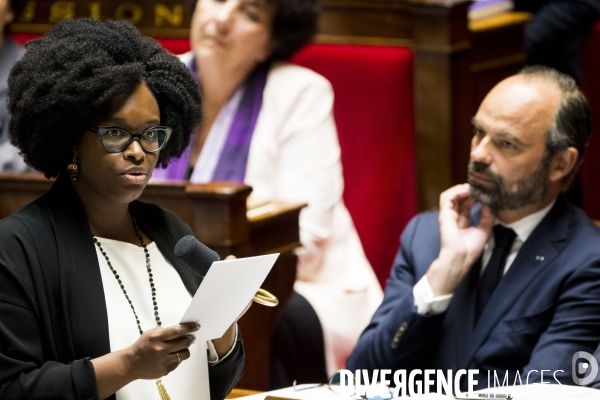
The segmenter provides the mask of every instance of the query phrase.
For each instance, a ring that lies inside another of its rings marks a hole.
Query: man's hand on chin
[[[478,226],[471,226],[470,215],[471,209],[476,201],[469,196],[469,184],[463,184],[452,187],[440,195],[440,207],[439,220],[441,247],[439,256],[431,265],[426,273],[427,279],[435,296],[440,296],[454,293],[456,288],[475,262],[480,256],[492,230],[494,219],[494,215],[489,207],[483,206],[481,212],[481,219]]]

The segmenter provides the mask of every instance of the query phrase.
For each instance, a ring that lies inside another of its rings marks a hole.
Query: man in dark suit
[[[579,351],[593,352],[600,340],[600,231],[584,212],[570,205],[562,195],[580,164],[591,130],[587,101],[572,78],[547,67],[528,67],[520,73],[499,83],[485,98],[473,120],[474,131],[469,168],[469,183],[450,188],[440,196],[440,211],[419,215],[410,222],[401,237],[401,246],[386,286],[384,299],[347,362],[347,369],[388,369],[394,370],[439,369],[444,370],[479,369],[477,389],[487,388],[488,370],[493,380],[495,371],[501,382],[506,376],[510,385],[520,380],[540,383],[540,374],[546,382],[572,384],[572,356]],[[466,380],[461,380],[461,391],[466,389]]]

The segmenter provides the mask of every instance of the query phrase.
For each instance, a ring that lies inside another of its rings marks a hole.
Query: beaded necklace
[[[130,208],[127,208],[132,219],[133,225],[144,251],[145,255],[146,268],[148,273],[155,318],[156,320],[157,326],[161,326],[156,297],[156,290],[153,279],[150,256],[142,235],[136,220],[132,213]],[[108,256],[95,236],[92,233],[93,240],[106,260],[109,267],[117,281],[129,304],[135,317],[140,335],[144,333],[141,327],[140,321],[135,310],[134,306],[125,289],[123,282],[111,263]],[[157,379],[156,382],[159,393],[162,400],[171,400],[171,399],[160,379]]]

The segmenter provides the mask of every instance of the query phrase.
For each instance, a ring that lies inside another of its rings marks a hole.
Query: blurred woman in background
[[[29,172],[34,170],[31,167],[27,166],[20,155],[18,149],[11,145],[8,139],[8,132],[10,119],[6,104],[9,73],[14,63],[20,59],[25,50],[17,43],[8,37],[9,26],[21,12],[24,1],[18,0],[0,0],[0,172]]]
[[[326,79],[310,70],[283,62],[310,41],[316,31],[319,13],[318,0],[198,0],[192,17],[191,38],[192,51],[182,56],[182,60],[194,74],[202,89],[204,118],[182,158],[162,170],[156,170],[154,177],[170,179],[187,179],[195,183],[218,181],[243,182],[253,187],[252,199],[308,203],[300,216],[300,238],[303,246],[298,250],[299,262],[294,296],[287,306],[276,332],[273,344],[272,387],[290,386],[293,380],[300,382],[321,382],[338,369],[344,368],[346,359],[382,298],[381,288],[366,258],[351,218],[343,202],[343,180],[339,146],[333,112],[333,90]]]

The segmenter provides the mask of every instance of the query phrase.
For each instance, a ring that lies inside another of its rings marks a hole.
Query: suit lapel
[[[476,298],[476,289],[479,279],[481,264],[479,259],[457,288],[444,320],[444,332],[447,332],[440,347],[444,352],[451,348],[454,348],[454,356],[451,360],[450,365],[444,365],[443,368],[451,368],[455,369],[462,368],[460,361],[464,353],[464,349],[467,349],[475,328]]]
[[[535,229],[519,251],[513,263],[508,271],[496,288],[470,339],[465,351],[462,365],[469,366],[475,354],[481,347],[492,331],[510,310],[513,305],[525,292],[535,277],[540,275],[554,260],[559,254],[555,246],[556,242],[564,241],[568,234],[570,215],[566,201],[560,196],[554,206],[548,214]]]

